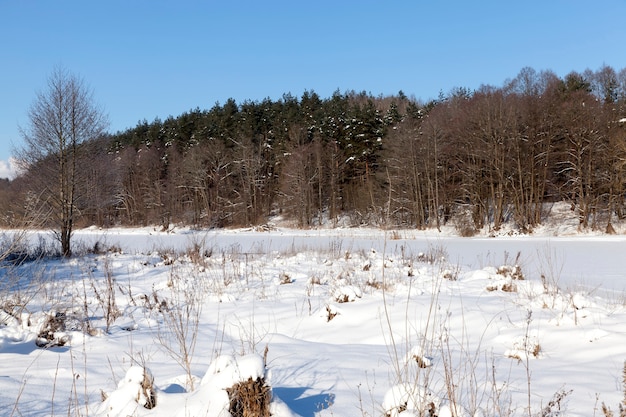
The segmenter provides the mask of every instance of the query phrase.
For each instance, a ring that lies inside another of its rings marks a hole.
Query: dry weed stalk
[[[417,259],[419,262],[431,264],[441,263],[445,262],[448,256],[448,252],[443,246],[435,245],[430,245],[426,252],[422,252],[417,255]]]
[[[530,341],[530,326],[532,322],[532,310],[528,310],[527,314],[526,323],[526,330],[524,338],[525,361],[523,361],[526,373],[527,391],[527,406],[529,417],[532,417],[531,410],[531,377],[532,373],[530,367],[530,359],[528,353],[535,350],[535,348],[530,349],[529,345]]]
[[[115,321],[115,320],[121,316],[121,312],[117,306],[116,299],[116,280],[111,269],[108,256],[104,257],[104,269],[105,275],[104,288],[99,291],[93,280],[91,281],[93,291],[103,313],[105,321],[105,330],[108,334],[111,326]]]
[[[537,258],[540,265],[540,276],[545,295],[548,295],[551,299],[552,305],[545,307],[554,308],[558,297],[560,293],[560,280],[562,271],[564,267],[565,263],[559,256],[548,244],[542,252],[538,251]]]
[[[573,392],[572,390],[567,391],[561,390],[554,394],[552,398],[547,405],[543,408],[538,415],[540,417],[549,417],[558,416],[562,415],[562,406],[561,404],[567,396]]]
[[[398,230],[394,230],[389,233],[389,239],[392,240],[400,240],[402,239],[402,235],[401,234]]]
[[[153,294],[163,318],[163,325],[157,329],[157,338],[159,342],[176,362],[185,370],[187,377],[187,383],[190,389],[194,389],[194,380],[191,370],[192,361],[196,346],[198,330],[202,308],[201,295],[195,288],[172,271],[170,278],[171,297],[168,303],[164,300],[159,303],[156,293]]]
[[[2,279],[0,279],[0,324],[7,324],[11,322],[16,322],[20,325],[26,324],[27,326],[31,326],[31,318],[32,314],[29,308],[30,303],[37,297],[39,297],[49,300],[46,283],[47,279],[53,279],[53,277],[47,277],[42,266],[36,261],[25,268],[21,268],[17,265],[9,264],[2,265],[3,270]],[[55,301],[52,305],[59,304]],[[0,256],[0,262],[2,262],[2,256]]]
[[[622,372],[623,396],[622,402],[618,406],[619,413],[619,417],[626,417],[626,361],[624,361]],[[608,407],[603,401],[602,406],[602,412],[605,417],[613,417],[615,416],[613,412],[610,407]]]

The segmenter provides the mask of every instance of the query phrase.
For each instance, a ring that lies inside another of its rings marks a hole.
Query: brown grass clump
[[[399,231],[395,230],[394,230],[390,232],[389,237],[390,240],[401,240],[402,238],[402,237]]]
[[[336,317],[339,313],[334,309],[330,306],[328,305],[326,306],[327,318],[327,322],[329,322]]]
[[[562,414],[562,410],[564,407],[562,404],[568,395],[569,395],[573,392],[572,390],[566,391],[562,390],[555,393],[553,397],[548,403],[541,411],[537,416],[544,417],[557,416]]]
[[[374,280],[376,279],[371,279],[366,282],[366,286],[373,288],[377,290],[385,290],[389,291],[391,290],[391,286],[387,284],[386,284],[382,281]]]
[[[137,392],[134,396],[134,401],[139,405],[146,409],[153,409],[157,404],[157,397],[154,382],[154,378],[149,369],[144,366],[132,366],[127,372],[123,380],[122,379],[118,385],[118,389],[126,389],[129,387],[137,388]],[[104,402],[109,399],[109,395],[101,389],[101,400]]]
[[[35,342],[38,347],[47,348],[59,346],[64,346],[70,339],[66,336],[58,337],[56,333],[65,331],[66,312],[53,312],[47,315],[46,320],[41,329]]]
[[[259,376],[255,381],[251,377],[245,382],[239,382],[232,387],[226,389],[230,400],[229,413],[234,417],[270,417],[271,388],[266,383],[265,378]]]
[[[151,373],[144,367],[144,377],[140,386],[140,392],[137,399],[138,403],[142,399],[144,409],[153,409],[156,405],[156,392],[154,386],[154,379]]]
[[[430,359],[419,355],[413,355],[413,358],[416,362],[419,368],[423,368],[421,369],[427,368],[432,366],[432,363]]]
[[[509,277],[514,280],[524,280],[525,277],[520,266],[516,264],[514,265],[503,265],[497,268],[496,273],[505,277]]]
[[[127,372],[126,378],[130,380],[132,378],[135,383],[139,382],[139,388],[135,398],[135,401],[144,408],[149,409],[156,407],[156,393],[154,385],[154,378],[149,369],[144,366],[136,366],[132,368],[141,371],[141,382],[138,381],[136,377],[136,373],[131,370]]]
[[[290,284],[294,282],[292,278],[287,274],[284,272],[282,272],[279,277],[279,281],[280,285]]]
[[[346,294],[341,294],[335,297],[335,301],[339,303],[346,303],[350,302],[350,297]]]
[[[540,357],[542,351],[542,347],[539,343],[535,343],[526,347],[527,351],[526,350],[526,355],[531,355],[536,358]],[[519,360],[517,361],[522,362],[524,361],[523,354],[520,352],[512,352],[514,353],[509,353],[505,355],[509,358]]]
[[[486,288],[487,291],[491,292],[495,291],[500,290],[504,292],[517,292],[517,286],[515,283],[511,282],[506,282],[501,284],[491,285]]]

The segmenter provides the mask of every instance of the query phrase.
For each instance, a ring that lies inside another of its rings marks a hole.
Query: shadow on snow
[[[303,417],[314,417],[316,412],[329,408],[333,403],[335,398],[334,394],[320,394],[303,397],[303,394],[309,389],[304,387],[293,388],[285,387],[273,387],[272,390],[274,395],[278,397],[294,412]]]

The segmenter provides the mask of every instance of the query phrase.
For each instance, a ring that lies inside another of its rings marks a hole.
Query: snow
[[[119,382],[116,390],[110,394],[104,395],[107,397],[99,408],[97,414],[111,416],[119,416],[121,417],[129,415],[138,414],[150,401],[148,397],[153,391],[149,388],[146,392],[142,387],[145,379],[151,388],[154,378],[149,369],[136,365],[129,367],[124,378]]]
[[[238,382],[263,378],[272,390],[272,415],[277,417],[352,416],[418,416],[432,409],[439,416],[528,415],[541,413],[553,399],[554,415],[582,416],[597,415],[603,401],[615,411],[623,397],[622,375],[626,351],[626,284],[622,259],[626,235],[560,234],[458,238],[447,232],[403,231],[394,234],[376,229],[340,229],[296,230],[279,228],[206,231],[174,228],[164,233],[151,228],[102,230],[93,227],[75,232],[76,253],[86,253],[69,260],[51,259],[0,268],[0,407],[8,416],[77,415],[104,416],[230,416],[228,389]],[[63,313],[64,327],[52,330],[45,349],[37,346],[41,330],[55,313]],[[115,250],[95,254],[86,252],[97,243]],[[189,349],[189,379],[182,349]],[[47,233],[32,233],[33,245]],[[107,320],[106,306],[118,312]],[[114,294],[114,306],[106,295]],[[174,328],[171,317],[179,320]]]

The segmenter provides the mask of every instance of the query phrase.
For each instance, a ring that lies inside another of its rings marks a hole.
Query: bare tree
[[[281,202],[281,209],[291,216],[297,219],[299,227],[308,227],[312,222],[319,209],[316,205],[317,199],[316,193],[320,175],[316,162],[315,143],[312,142],[295,147],[288,153],[289,155],[284,162],[284,166],[281,177],[281,194],[283,198]]]
[[[78,155],[84,142],[94,139],[103,133],[108,124],[107,116],[94,102],[92,90],[86,86],[83,80],[62,67],[56,67],[48,79],[46,89],[38,93],[28,112],[29,124],[25,129],[20,129],[25,144],[18,151],[18,158],[31,177],[46,180],[34,183],[40,185],[41,204],[48,207],[55,233],[61,244],[61,249],[64,256],[71,256],[70,244],[75,216],[75,204],[77,200],[77,186],[80,169]]]

